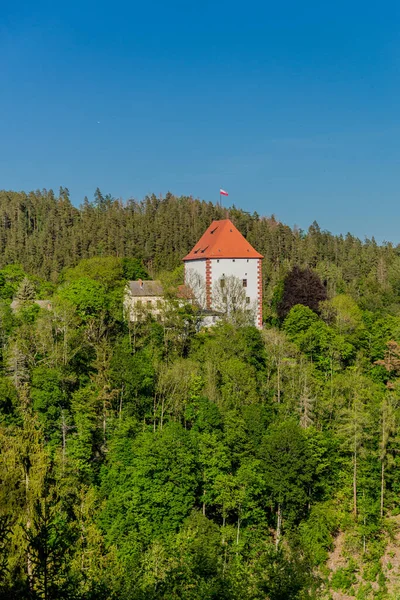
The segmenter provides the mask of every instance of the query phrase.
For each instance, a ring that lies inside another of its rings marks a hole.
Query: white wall
[[[185,261],[185,284],[191,288],[201,308],[206,308],[206,259],[200,259],[198,260]]]
[[[259,311],[258,292],[258,263],[259,259],[238,259],[224,259],[211,259],[211,294],[214,284],[223,276],[234,276],[241,280],[247,279],[246,295],[250,298],[250,305],[256,308],[257,316]],[[194,280],[198,275],[205,283],[206,277],[206,259],[200,259],[185,262],[185,282],[189,285],[190,279]],[[198,296],[197,290],[193,289],[196,297]]]
[[[211,259],[211,271],[212,287],[222,276],[234,276],[241,280],[247,279],[247,287],[245,288],[246,296],[250,297],[250,305],[256,307],[258,313],[259,306],[258,299],[258,259]]]
[[[247,279],[246,295],[250,297],[251,302],[258,300],[258,282],[257,278],[258,272],[258,259],[211,259],[211,270],[212,284],[219,280],[223,275],[227,276],[232,275],[240,279]]]
[[[206,259],[197,259],[199,260],[195,260],[185,261],[185,280],[186,282],[186,277],[189,276],[189,271],[199,274],[205,281],[206,271]]]
[[[142,296],[138,297],[134,296],[129,291],[125,293],[124,302],[124,311],[126,316],[132,323],[142,319],[149,311],[154,317],[156,317],[161,314],[165,301],[162,296]]]

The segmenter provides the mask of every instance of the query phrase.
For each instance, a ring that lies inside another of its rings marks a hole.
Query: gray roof
[[[131,295],[135,297],[146,296],[152,296],[159,297],[164,295],[163,287],[160,281],[130,281],[128,283]]]

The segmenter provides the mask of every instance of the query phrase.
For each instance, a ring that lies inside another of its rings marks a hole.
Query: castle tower
[[[263,256],[254,249],[229,219],[214,221],[209,227],[188,255],[184,257],[185,269],[185,281],[189,286],[194,277],[205,282],[205,293],[204,304],[206,308],[213,309],[213,292],[214,284],[225,277],[233,276],[239,279],[245,289],[247,302],[255,308],[256,317],[255,324],[258,328],[262,328],[262,262]]]

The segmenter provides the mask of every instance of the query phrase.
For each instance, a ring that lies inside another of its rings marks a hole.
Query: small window
[[[247,279],[243,279],[242,281],[244,289],[245,288],[247,287]]]
[[[250,302],[250,297],[247,296],[246,299],[246,303],[249,304]]]
[[[218,264],[220,262],[218,258],[217,261]]]
[[[249,259],[247,259],[247,264],[249,261]]]
[[[151,308],[152,304],[152,302],[153,301],[149,300],[147,302],[147,307],[150,308]]]
[[[225,281],[226,280],[222,279],[220,281],[220,286],[222,289],[225,285]]]
[[[232,262],[235,262],[235,259],[233,259]]]

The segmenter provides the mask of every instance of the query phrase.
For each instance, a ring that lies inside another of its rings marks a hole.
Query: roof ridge
[[[264,258],[261,254],[254,249],[230,219],[214,220],[189,253],[183,260],[195,260],[209,258]]]

